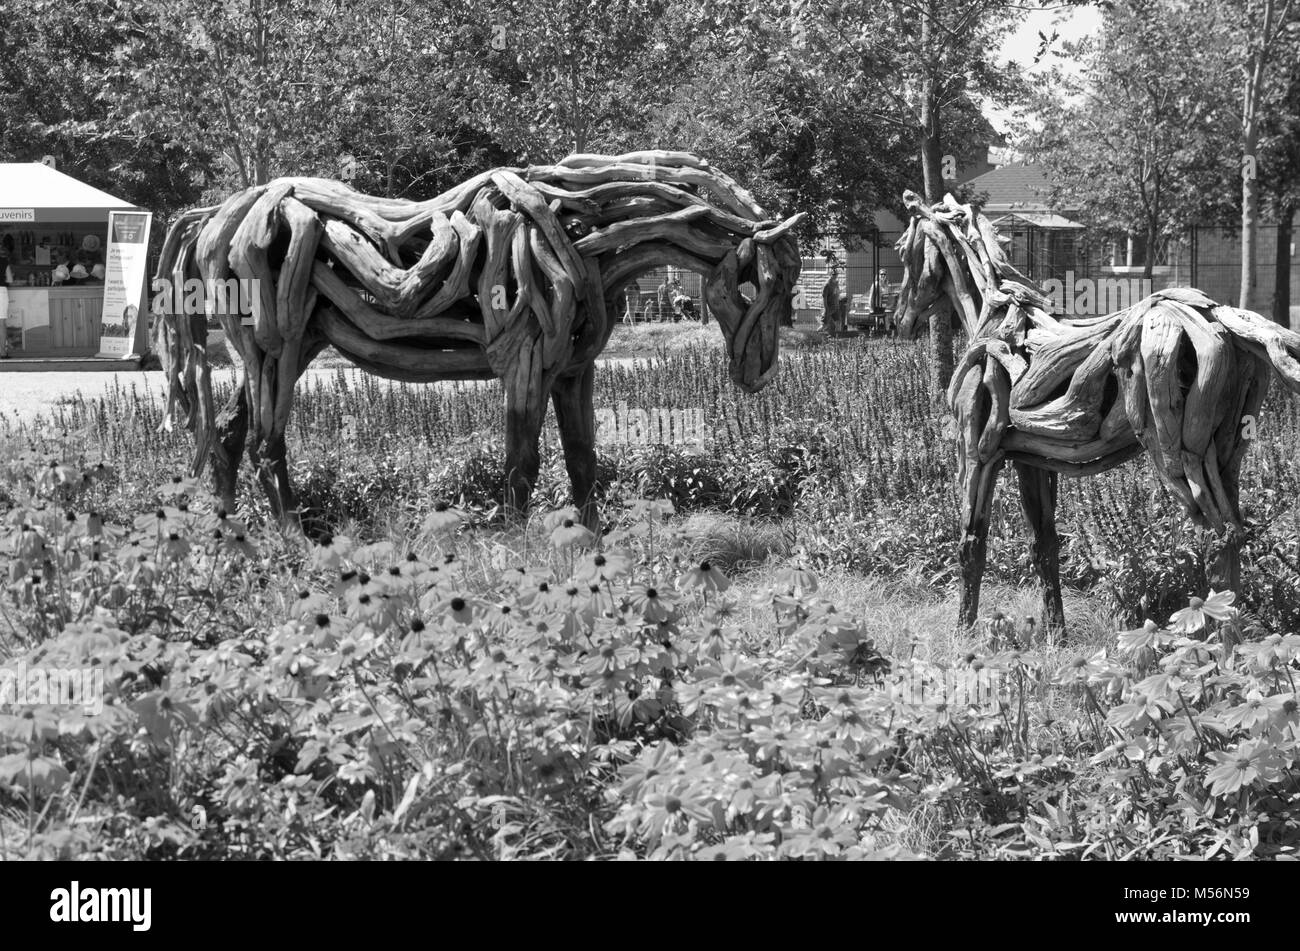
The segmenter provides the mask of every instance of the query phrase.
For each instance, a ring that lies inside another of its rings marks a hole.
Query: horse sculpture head
[[[643,273],[666,265],[692,270],[703,277],[705,300],[727,339],[730,377],[747,392],[756,391],[772,378],[777,368],[778,327],[789,319],[801,262],[793,232],[803,214],[783,220],[770,217],[745,189],[701,158],[684,152],[648,151],[619,156],[573,155],[554,166],[528,167],[520,177],[553,204],[558,202],[561,220],[581,257],[597,262],[605,297],[611,308],[622,287]],[[744,284],[753,288],[752,297],[743,291]]]
[[[930,206],[910,190],[902,198],[911,218],[908,227],[896,245],[904,270],[895,316],[899,337],[912,340],[931,316],[956,313],[971,340],[982,331],[991,309],[988,304],[1000,301],[1011,284],[1037,295],[1037,287],[1012,267],[1002,250],[996,231],[985,216],[947,195],[944,201]]]
[[[896,306],[895,323],[899,337],[903,339],[914,339],[931,316],[951,313],[951,300],[944,287],[944,281],[948,276],[947,265],[938,245],[933,239],[934,225],[926,207],[916,192],[904,191],[903,199],[910,216],[908,226],[895,246],[903,265],[903,277]]]

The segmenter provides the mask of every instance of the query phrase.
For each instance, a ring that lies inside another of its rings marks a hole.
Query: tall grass
[[[928,369],[919,346],[892,341],[849,341],[784,352],[780,374],[758,395],[743,395],[728,379],[724,352],[706,346],[661,350],[654,359],[600,365],[595,384],[596,407],[698,408],[709,431],[704,449],[675,446],[613,447],[601,450],[600,473],[607,497],[666,496],[683,512],[707,511],[733,520],[712,534],[727,541],[733,565],[760,560],[754,552],[804,548],[813,560],[861,574],[908,578],[921,585],[942,586],[954,579],[960,526],[952,442],[928,404]],[[293,474],[304,504],[315,516],[367,536],[399,531],[441,497],[489,517],[505,483],[502,468],[503,395],[498,383],[397,384],[341,370],[300,385],[289,436]],[[1191,528],[1144,460],[1097,477],[1062,480],[1059,516],[1065,547],[1063,570],[1070,584],[1103,595],[1132,622],[1179,607],[1189,594],[1206,589],[1207,535]],[[1300,401],[1275,386],[1260,417],[1259,435],[1242,472],[1242,497],[1252,534],[1244,555],[1245,602],[1269,619],[1292,628],[1300,622],[1300,480]],[[127,512],[162,472],[182,472],[190,465],[191,439],[184,431],[163,432],[161,406],[134,388],[116,387],[102,399],[70,401],[50,421],[26,426],[0,420],[0,436],[11,443],[80,440],[88,454],[108,458],[118,471],[116,502]],[[1033,579],[1014,478],[1005,477],[995,501],[990,534],[990,581],[1020,585]],[[566,500],[568,487],[554,424],[549,420],[543,434],[539,506]],[[252,519],[265,516],[264,503],[246,471],[241,496]]]

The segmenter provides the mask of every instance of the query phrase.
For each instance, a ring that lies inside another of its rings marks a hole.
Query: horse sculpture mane
[[[1070,320],[1053,313],[1050,299],[1006,261],[988,219],[950,197],[930,208],[909,191],[904,200],[913,218],[897,246],[905,267],[897,314],[901,336],[912,337],[923,318],[940,311],[955,311],[967,332],[968,348],[953,374],[947,397],[957,422],[964,514],[962,623],[975,621],[989,510],[997,473],[1007,460],[1015,465],[1034,538],[1033,555],[1047,589],[1043,610],[1050,626],[1063,625],[1057,563],[1059,548],[1054,519],[1057,473],[1081,476],[1108,470],[1145,451],[1158,474],[1197,525],[1212,527],[1224,541],[1211,575],[1216,587],[1238,589],[1242,522],[1238,502],[1238,474],[1248,443],[1242,421],[1257,414],[1273,371],[1293,390],[1300,393],[1300,336],[1250,311],[1217,304],[1197,289],[1173,288],[1159,291],[1114,314]]]
[[[230,405],[216,413],[206,358],[206,320],[199,312],[178,320],[164,308],[156,325],[169,382],[169,406],[196,435],[196,475],[212,460],[219,496],[233,508],[235,476],[249,427],[248,450],[281,521],[298,517],[284,459],[284,437],[295,381],[327,343],[366,371],[407,382],[498,377],[506,384],[509,505],[523,508],[537,475],[537,441],[548,396],[553,399],[577,502],[591,523],[590,494],[595,465],[591,376],[594,360],[611,337],[613,304],[625,283],[658,266],[672,265],[702,273],[707,302],[728,341],[730,376],[747,391],[761,388],[777,370],[777,326],[788,316],[801,262],[792,231],[801,217],[772,219],[737,182],[689,153],[654,151],[615,156],[574,155],[555,165],[493,169],[427,202],[367,197],[336,181],[290,177],[235,193],[220,206],[188,212],[171,228],[157,276],[177,287],[196,278],[204,284],[208,308],[222,296],[214,290],[236,279],[253,288],[248,314],[220,307],[216,312],[245,369]],[[740,291],[746,282],[757,289],[753,300]]]

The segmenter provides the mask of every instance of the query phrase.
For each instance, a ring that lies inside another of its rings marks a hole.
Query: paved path
[[[60,404],[72,400],[79,392],[85,400],[100,397],[116,383],[129,392],[132,387],[160,402],[165,397],[165,374],[161,371],[84,372],[58,371],[28,372],[0,373],[0,416],[10,421],[29,421],[48,414]],[[298,386],[311,385],[314,380],[328,381],[342,371],[355,383],[364,372],[354,367],[338,368],[312,368],[305,373]],[[213,370],[214,380],[230,379],[235,371],[228,367]],[[602,364],[632,363],[645,359],[628,357],[602,360]]]

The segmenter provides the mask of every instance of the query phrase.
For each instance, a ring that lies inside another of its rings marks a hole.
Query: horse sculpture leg
[[[536,484],[540,467],[539,440],[546,409],[547,394],[541,366],[541,344],[539,339],[524,350],[513,372],[504,381],[506,388],[506,509],[513,516],[523,516],[527,511],[532,492]]]
[[[557,380],[551,395],[571,483],[574,502],[581,514],[583,524],[593,532],[598,530],[598,517],[594,496],[597,463],[595,446],[596,430],[593,395],[594,364],[589,364],[577,374]]]
[[[1015,468],[1018,476],[1023,510],[1032,533],[1031,556],[1043,586],[1043,619],[1046,631],[1059,632],[1064,630],[1064,615],[1059,576],[1059,560],[1060,542],[1056,527],[1055,514],[1057,502],[1058,474],[1052,471],[1016,461]]]
[[[247,388],[241,371],[229,400],[215,420],[216,436],[211,448],[210,456],[216,493],[224,509],[233,516],[236,510],[236,493],[239,467],[244,453],[248,433],[249,413]]]
[[[281,359],[263,354],[261,375],[262,399],[278,409],[265,414],[260,407],[249,407],[253,436],[248,445],[249,456],[276,518],[282,528],[299,535],[304,535],[298,500],[291,481],[287,461],[286,431],[295,384],[311,362],[327,344],[324,338],[310,335],[293,347],[286,346]]]
[[[987,553],[987,536],[994,485],[1003,461],[1000,452],[987,462],[969,463],[964,486],[966,499],[963,514],[963,534],[959,555],[963,584],[959,615],[959,627],[968,628],[977,620],[982,579]]]

